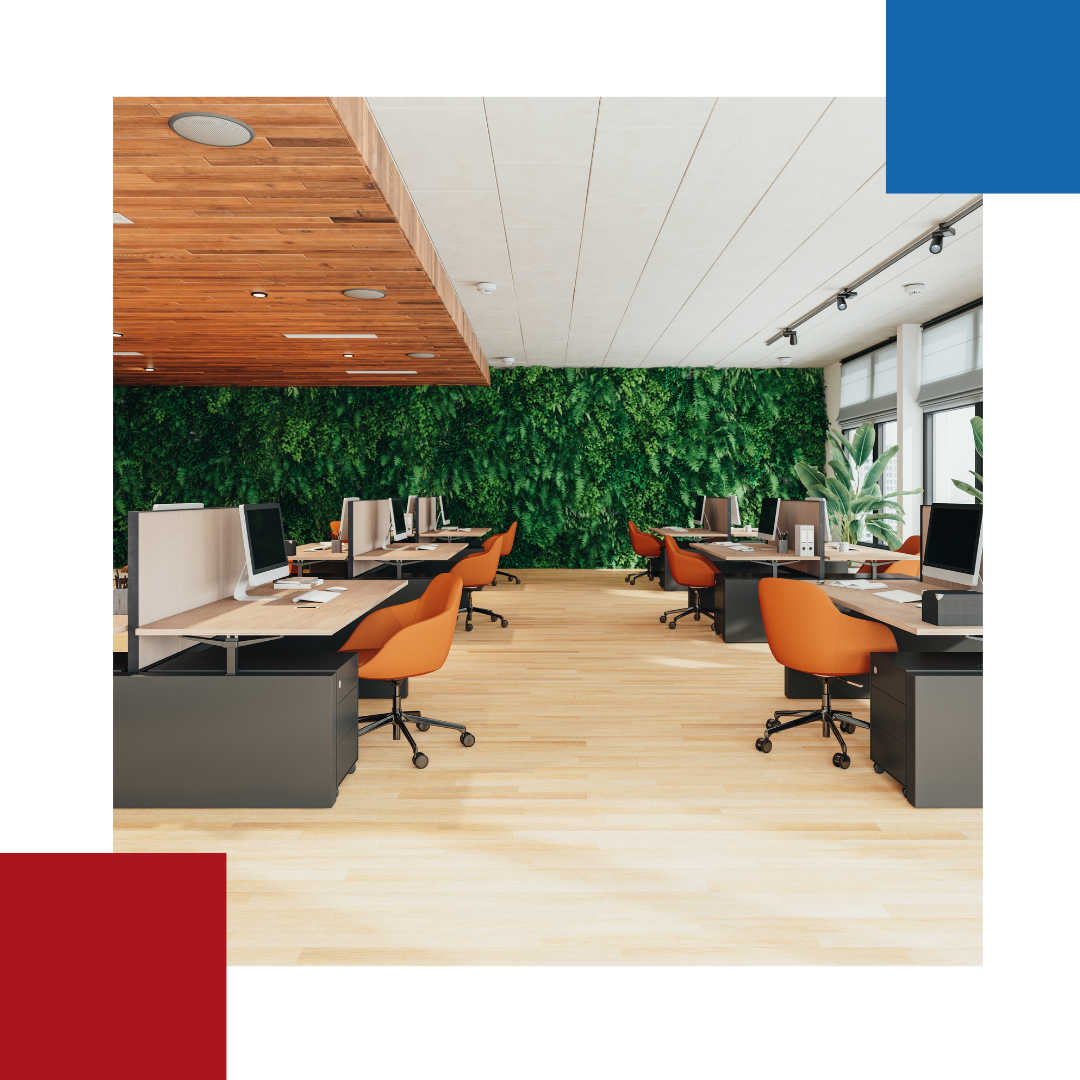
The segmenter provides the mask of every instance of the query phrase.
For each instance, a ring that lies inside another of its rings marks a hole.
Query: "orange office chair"
[[[701,553],[682,550],[670,536],[665,536],[664,541],[668,567],[676,583],[687,587],[691,595],[691,605],[680,609],[671,609],[660,616],[660,623],[666,623],[669,615],[678,612],[669,624],[670,629],[675,629],[677,620],[688,614],[693,614],[694,620],[699,622],[702,612],[715,618],[715,611],[700,607],[700,589],[713,587],[718,572],[714,564]],[[716,630],[715,622],[710,629]]]
[[[400,687],[405,678],[431,673],[443,665],[449,652],[456,623],[462,587],[459,578],[444,572],[433,578],[424,593],[417,600],[375,611],[362,621],[339,650],[357,653],[360,679],[390,681],[394,687],[392,711],[388,714],[359,717],[361,736],[386,725],[393,725],[393,738],[398,741],[403,733],[413,750],[412,763],[420,770],[429,764],[427,756],[421,752],[406,726],[407,721],[413,721],[419,731],[427,731],[431,725],[460,731],[459,740],[466,748],[475,744],[475,738],[464,726],[422,716],[416,712],[402,713]]]
[[[517,523],[515,520],[502,535],[504,539],[503,545],[501,553],[501,557],[508,556],[511,552],[516,535],[517,527]],[[498,569],[495,574],[507,577],[508,579],[520,584],[520,578],[515,575]],[[498,584],[494,579],[492,585]]]
[[[488,609],[477,608],[473,606],[473,593],[492,583],[501,553],[504,534],[498,534],[485,540],[485,550],[461,559],[450,568],[450,572],[462,580],[465,604],[458,609],[466,613],[465,631],[471,632],[473,628],[472,619],[474,612],[488,614],[493,622],[500,621],[504,629],[508,624],[506,618]]]
[[[341,522],[337,520],[329,523],[331,539],[335,540],[339,539]]]
[[[846,770],[851,763],[841,732],[853,733],[856,727],[870,728],[869,723],[855,718],[848,712],[831,707],[831,683],[832,679],[869,673],[871,652],[897,652],[897,646],[891,630],[883,624],[841,614],[817,584],[805,581],[765,578],[758,585],[760,607],[768,643],[773,656],[781,665],[816,675],[822,683],[822,704],[819,710],[777,710],[766,723],[764,736],[755,742],[756,749],[766,754],[772,750],[771,736],[781,731],[818,721],[822,721],[822,736],[834,735],[842,748],[833,757],[833,765]],[[782,715],[799,717],[784,723],[778,720]]]
[[[648,560],[647,569],[639,572],[628,574],[624,580],[632,585],[642,576],[647,576],[649,581],[653,581],[656,572],[654,561],[662,556],[664,550],[658,539],[649,534],[641,532],[632,521],[628,523],[631,543],[634,553]]]
[[[878,574],[890,573],[916,577],[921,576],[921,561],[906,560],[890,564],[879,568]],[[917,534],[906,539],[897,550],[902,553],[909,554],[921,554],[921,536]],[[858,575],[871,574],[871,563],[864,563],[857,572]]]

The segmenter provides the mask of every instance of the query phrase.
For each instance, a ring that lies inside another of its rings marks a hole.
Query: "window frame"
[[[933,417],[940,413],[957,410],[974,406],[975,416],[983,418],[983,400],[943,404],[940,408],[925,409],[923,415],[923,505],[931,505],[934,501],[947,502],[946,498],[936,498],[937,493],[933,491],[934,454]],[[975,449],[975,472],[984,476],[982,455]]]
[[[897,415],[892,415],[873,420],[874,428],[874,444],[869,464],[872,465],[887,448],[883,446],[885,425],[889,423],[898,423]],[[872,546],[888,550],[888,545],[875,536],[870,535],[866,538],[860,538],[859,543],[865,546]],[[841,427],[841,435],[850,443],[851,437],[862,423],[846,428]],[[853,464],[845,451],[845,456],[853,469]]]

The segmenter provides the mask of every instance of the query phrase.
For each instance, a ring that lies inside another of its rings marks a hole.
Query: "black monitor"
[[[766,541],[771,541],[775,536],[777,527],[778,510],[780,499],[767,497],[762,499],[757,532],[759,538]]]
[[[247,595],[247,586],[258,586],[289,575],[290,569],[286,549],[280,503],[263,504],[242,504],[239,508],[242,537],[245,555],[245,565],[233,595],[238,600],[254,600],[261,598]]]
[[[400,498],[389,498],[391,514],[391,523],[394,541],[402,541],[408,538],[408,534],[405,521],[405,500]]]
[[[981,526],[983,507],[981,503],[933,503],[930,510],[925,549],[922,553],[923,576],[975,587],[978,583],[981,558]]]
[[[692,525],[696,527],[700,527],[706,524],[706,510],[707,496],[703,495],[699,497],[699,502]]]

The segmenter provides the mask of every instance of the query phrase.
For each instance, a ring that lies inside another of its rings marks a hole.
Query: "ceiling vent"
[[[223,115],[199,112],[187,112],[174,115],[169,119],[168,124],[173,131],[187,140],[206,145],[221,147],[232,147],[244,145],[255,137],[255,131],[244,122]]]

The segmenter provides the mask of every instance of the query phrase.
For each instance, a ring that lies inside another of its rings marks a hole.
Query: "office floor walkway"
[[[413,680],[407,707],[467,725],[478,741],[468,750],[447,730],[417,734],[432,764],[421,772],[412,767],[406,745],[382,731],[362,739],[357,772],[346,778],[334,808],[321,810],[116,810],[116,851],[228,852],[230,963],[288,965],[789,964],[981,964],[981,810],[914,810],[889,776],[872,772],[865,730],[848,737],[852,763],[846,772],[831,766],[834,745],[813,725],[776,737],[771,755],[756,753],[753,743],[774,708],[803,707],[783,699],[783,673],[763,644],[726,645],[702,624],[684,620],[673,633],[657,617],[686,597],[646,583],[624,584],[624,571],[520,570],[523,584],[486,589],[477,601],[508,616],[508,630],[481,617],[468,635],[460,618],[450,658],[441,672]],[[851,710],[867,719],[868,700]]]

